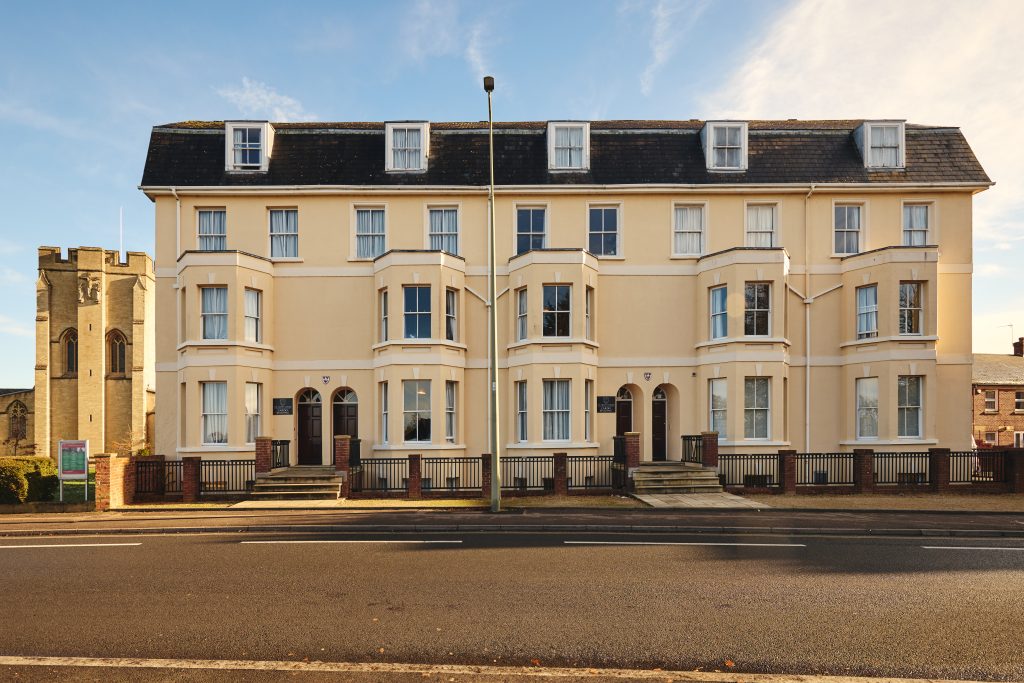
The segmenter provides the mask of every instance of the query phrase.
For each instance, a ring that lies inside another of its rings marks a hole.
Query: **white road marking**
[[[924,549],[937,550],[991,550],[1024,551],[1024,547],[991,547],[969,546],[920,546]]]
[[[426,678],[435,675],[468,677],[459,680],[471,680],[484,676],[496,678],[561,679],[639,680],[664,681],[668,679],[683,683],[733,683],[740,679],[747,683],[793,683],[800,681],[819,683],[878,683],[883,679],[845,676],[801,676],[785,674],[749,674],[615,669],[493,666],[331,662],[311,661],[263,661],[118,658],[7,656],[0,656],[0,666],[96,667],[134,669],[281,671],[339,673],[366,673],[385,674],[419,674]],[[886,678],[884,683],[925,683],[922,679]],[[927,683],[950,683],[954,682],[928,679]],[[966,680],[955,683],[972,683]]]
[[[463,540],[272,540],[270,541],[240,541],[239,544],[461,544]]]
[[[70,548],[93,547],[112,547],[135,546],[140,546],[141,542],[133,543],[91,543],[69,544],[24,545],[1,545],[0,549],[44,548]]]
[[[583,545],[615,545],[668,546],[722,546],[755,547],[806,547],[806,544],[760,543],[737,543],[715,542],[640,542],[618,541],[563,541],[564,544]]]

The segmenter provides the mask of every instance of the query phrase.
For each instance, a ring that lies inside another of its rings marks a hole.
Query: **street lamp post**
[[[489,168],[488,217],[488,242],[489,246],[488,263],[488,299],[490,408],[491,496],[491,511],[496,513],[500,511],[501,475],[499,449],[499,404],[496,331],[497,323],[496,296],[496,252],[494,218],[495,210],[494,187],[494,162],[492,93],[494,89],[494,77],[485,75],[483,82],[488,100]]]

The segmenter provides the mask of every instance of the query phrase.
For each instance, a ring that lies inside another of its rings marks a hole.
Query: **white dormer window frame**
[[[548,168],[552,171],[566,171],[573,172],[590,171],[590,123],[581,121],[549,121],[547,129],[548,159]],[[560,139],[559,131],[568,131],[568,135],[577,139],[565,140]],[[572,131],[580,131],[576,136],[572,136]],[[573,153],[579,148],[578,154]]]
[[[898,120],[879,120],[875,121],[865,121],[857,131],[856,140],[861,153],[865,168],[872,169],[892,169],[901,170],[905,168],[906,158],[906,147],[905,122]],[[884,157],[892,155],[886,151],[895,148],[895,162],[887,162]],[[895,141],[884,129],[895,129]]]
[[[385,123],[386,148],[385,153],[385,170],[389,173],[422,173],[427,170],[429,151],[429,122],[423,121],[404,121]],[[410,140],[405,131],[415,131],[419,138],[418,155],[414,139]]]
[[[268,121],[225,121],[225,170],[232,172],[266,172],[268,168],[272,144],[272,127]]]
[[[701,131],[701,140],[705,155],[706,167],[708,171],[740,172],[748,169],[748,123],[743,121],[707,121]],[[732,150],[735,150],[738,163],[730,163],[728,159]],[[734,130],[736,135],[730,135]]]

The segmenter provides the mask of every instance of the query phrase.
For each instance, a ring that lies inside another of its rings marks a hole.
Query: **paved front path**
[[[632,494],[635,498],[654,508],[752,508],[758,509],[772,507],[762,502],[757,502],[729,493],[723,492],[721,493],[686,494]]]

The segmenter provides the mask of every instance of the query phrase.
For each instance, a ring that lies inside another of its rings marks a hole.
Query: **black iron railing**
[[[290,466],[290,441],[286,440],[272,440],[271,445],[271,468],[284,468]]]
[[[441,491],[456,492],[471,491],[480,492],[482,485],[482,462],[480,457],[426,457],[421,459],[421,491]]]
[[[618,464],[625,465],[627,460],[626,456],[625,437],[623,436],[613,436],[613,461]]]
[[[357,438],[350,439],[350,455],[349,459],[350,465],[350,469],[359,468],[361,464],[361,441]]]
[[[357,475],[359,479],[358,491],[379,491],[383,492],[404,491],[408,490],[409,464],[408,458],[402,457],[389,457],[387,458],[370,458],[361,461]]]
[[[160,460],[148,461],[141,460],[136,461],[135,480],[135,494],[165,494],[165,473],[164,462]]]
[[[700,435],[682,435],[682,461],[685,462],[701,464],[703,461],[703,437]]]
[[[501,488],[506,489],[525,491],[532,490],[554,490],[554,456],[515,456],[500,459],[501,477]]]
[[[853,485],[853,453],[797,453],[796,458],[796,486]]]
[[[200,493],[244,493],[252,490],[255,480],[255,460],[202,460],[200,466]]]
[[[183,462],[179,460],[177,461],[164,461],[164,493],[181,493],[183,490]]]
[[[897,485],[901,486],[924,485],[930,483],[930,457],[928,452],[875,452],[874,457],[874,484],[879,485]]]
[[[1005,467],[1006,453],[1002,451],[980,450],[971,451],[955,451],[950,453],[949,476],[949,484],[986,483],[1004,483],[1006,479]]]
[[[567,485],[569,490],[605,489],[613,487],[612,472],[613,456],[577,456],[567,458]]]
[[[720,477],[723,486],[741,486],[755,488],[769,488],[781,486],[781,474],[778,454],[720,454],[718,458]]]

